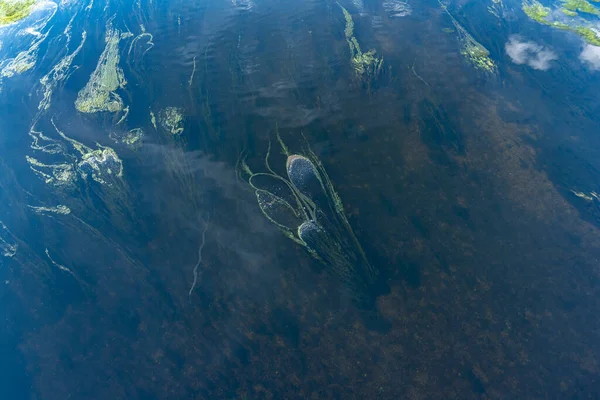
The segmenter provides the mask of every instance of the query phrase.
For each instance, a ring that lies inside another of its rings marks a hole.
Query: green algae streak
[[[35,4],[36,0],[0,0],[0,26],[10,24],[20,20],[26,17],[30,14],[32,10],[32,6]]]
[[[364,53],[362,52],[359,44],[354,34],[354,23],[351,15],[345,8],[338,3],[344,15],[346,22],[344,33],[349,46],[351,55],[351,63],[356,73],[360,77],[365,77],[369,79],[375,78],[381,71],[383,64],[383,58],[375,58],[376,50],[372,49]]]
[[[497,71],[497,67],[494,61],[490,57],[490,52],[469,33],[456,19],[442,2],[438,1],[442,9],[450,18],[458,34],[458,38],[461,45],[461,55],[476,68],[490,74],[495,74]]]

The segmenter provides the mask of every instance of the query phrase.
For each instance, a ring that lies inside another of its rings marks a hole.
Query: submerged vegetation
[[[372,49],[364,53],[362,52],[359,44],[354,34],[354,23],[351,15],[345,8],[338,3],[344,15],[346,23],[345,30],[345,37],[350,49],[351,59],[351,63],[357,75],[362,78],[369,79],[375,78],[381,71],[383,64],[383,58],[379,58],[375,56],[376,50]]]
[[[18,244],[14,237],[14,236],[2,221],[0,221],[0,254],[4,257],[13,257],[17,252],[18,248]]]
[[[503,0],[492,0],[492,5],[488,6],[487,8],[490,13],[498,18],[503,18],[505,13],[505,7],[502,1]]]
[[[0,0],[0,26],[9,24],[20,20],[26,17],[31,13],[33,6],[36,2],[36,0]]]
[[[591,45],[600,46],[600,31],[596,25],[585,18],[586,13],[588,15],[600,16],[600,9],[589,2],[585,0],[566,0],[562,2],[559,10],[554,10],[543,5],[538,0],[525,0],[522,4],[522,9],[529,18],[539,23],[558,29],[572,32],[578,35],[584,40]]]
[[[313,152],[308,149],[306,155],[290,153],[278,134],[277,138],[281,148],[282,154],[286,157],[285,166],[287,177],[279,174],[271,164],[271,148],[270,144],[263,162],[267,172],[253,172],[247,163],[245,154],[242,154],[238,163],[238,174],[254,189],[258,204],[265,217],[281,230],[290,239],[306,248],[309,253],[326,267],[328,272],[339,279],[359,303],[369,302],[369,290],[375,283],[379,275],[377,271],[369,262],[344,213],[343,205],[324,168]]]

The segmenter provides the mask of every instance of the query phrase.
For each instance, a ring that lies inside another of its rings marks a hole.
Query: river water
[[[143,0],[38,2],[29,18],[0,29],[0,279],[2,352],[0,393],[6,399],[363,399],[596,398],[600,391],[598,322],[600,235],[599,49],[571,32],[531,21],[518,1],[404,1]],[[259,188],[284,199],[287,155],[308,156],[340,202],[329,212],[342,222],[340,243],[351,262],[328,263],[324,256],[299,238],[295,223],[286,231],[271,218],[282,203],[258,203],[254,173],[271,174]],[[358,264],[371,266],[378,276],[372,285],[363,273],[349,272]]]

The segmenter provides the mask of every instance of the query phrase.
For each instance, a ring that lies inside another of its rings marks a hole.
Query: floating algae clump
[[[114,150],[109,147],[96,144],[99,149],[93,149],[69,137],[55,127],[60,136],[71,144],[80,154],[81,158],[76,164],[77,170],[82,178],[86,179],[91,176],[93,180],[101,184],[111,186],[115,185],[120,186],[122,182],[123,170],[122,162]]]
[[[45,183],[57,187],[69,187],[73,185],[76,179],[76,172],[71,159],[56,161],[52,163],[44,163],[35,158],[30,156],[26,156],[26,160],[34,173],[44,180]],[[30,146],[32,150],[54,156],[64,154],[65,150],[64,144],[39,132],[32,129],[29,134],[33,141]]]
[[[30,137],[32,138],[32,142],[30,146],[33,150],[40,151],[49,154],[58,154],[64,151],[62,144],[56,140],[46,136],[41,132],[36,131],[32,129],[29,133]]]
[[[126,145],[128,147],[133,150],[137,149],[141,146],[144,135],[144,131],[140,128],[135,128],[128,131],[124,131],[112,132],[108,135],[114,142]]]
[[[307,155],[291,154],[278,136],[282,151],[287,158],[285,165],[287,177],[278,174],[270,163],[270,145],[265,158],[266,172],[253,172],[248,165],[244,153],[240,158],[237,168],[239,175],[246,180],[255,191],[258,204],[265,217],[277,227],[288,237],[305,248],[316,259],[324,265],[329,273],[340,280],[359,304],[370,304],[372,299],[370,293],[378,278],[379,273],[369,262],[343,211],[343,205],[324,168],[311,150]]]
[[[31,12],[36,0],[0,0],[0,26],[6,25],[20,20],[28,16]]]
[[[34,38],[27,49],[19,52],[14,58],[3,60],[5,62],[0,62],[2,69],[0,72],[0,77],[5,78],[13,77],[14,75],[21,74],[31,69],[35,66],[41,45],[46,39],[48,37],[49,31],[43,34],[38,31],[43,29],[47,23],[52,17],[55,11],[51,11],[40,23],[26,30],[27,33],[34,36]]]
[[[125,87],[126,83],[123,71],[119,66],[120,57],[119,54],[119,43],[122,39],[133,36],[131,33],[122,33],[108,25],[105,39],[106,45],[101,55],[96,68],[92,74],[87,84],[78,94],[75,104],[76,109],[81,112],[88,113],[102,112],[106,111],[111,112],[117,112],[122,110],[124,105],[122,99],[116,92],[117,89]]]
[[[26,156],[26,160],[30,166],[31,170],[37,175],[44,180],[45,183],[53,186],[62,187],[67,187],[74,184],[76,177],[75,169],[72,164],[66,163],[60,163],[46,164],[33,157]]]
[[[150,111],[150,116],[151,122],[155,130],[157,129],[156,117],[153,111]]]
[[[112,148],[96,144],[97,149],[93,149],[67,136],[54,125],[54,121],[51,121],[60,136],[74,148],[79,154],[73,154],[66,151],[66,144],[51,139],[38,132],[31,133],[33,140],[32,149],[53,155],[62,155],[62,161],[46,164],[33,157],[26,156],[26,159],[34,173],[40,177],[48,184],[60,187],[72,187],[79,176],[85,180],[89,177],[100,184],[110,186],[122,186],[123,165],[121,160]],[[46,142],[50,144],[40,145],[40,141]]]
[[[162,127],[173,135],[177,135],[181,134],[184,130],[183,125],[183,117],[181,109],[174,107],[168,107],[159,112],[159,120]],[[156,122],[153,120],[153,124]]]
[[[573,190],[570,191],[576,196],[590,202],[596,200],[596,201],[600,201],[600,195],[592,190],[589,194],[583,193],[585,192],[580,192]]]
[[[13,57],[7,55],[0,60],[0,86],[5,78],[9,78],[27,72],[35,67],[40,49],[48,37],[49,33],[51,29],[45,29],[54,16],[58,8],[56,4],[52,2],[40,2],[40,7],[35,6],[37,15],[28,22],[26,28],[17,30],[16,35],[24,39],[16,41],[10,45],[21,50]]]
[[[600,16],[600,10],[587,1],[585,0],[566,0],[562,5],[563,9],[570,11],[575,14],[570,16],[575,16],[579,12],[586,13],[598,16]]]
[[[486,48],[473,38],[473,36],[458,22],[443,3],[439,2],[442,8],[451,19],[454,26],[458,34],[458,37],[461,44],[461,53],[465,59],[475,67],[488,73],[495,73],[497,69],[496,65],[490,57],[490,53]]]
[[[536,0],[525,0],[522,4],[522,9],[529,18],[539,23],[558,29],[572,32],[578,35],[588,43],[596,46],[600,46],[600,31],[596,23],[585,18],[586,15],[600,16],[600,9],[585,0],[567,0],[562,2],[559,9],[554,10],[544,6]]]
[[[8,62],[6,66],[2,69],[1,76],[10,78],[15,75],[21,74],[29,70],[35,66],[35,54],[29,51],[24,51],[19,53],[16,57]]]
[[[550,15],[551,9],[542,5],[539,1],[534,0],[532,1],[524,1],[522,7],[523,10],[528,17],[538,22],[542,23],[546,23],[545,19]]]
[[[82,159],[78,164],[78,169],[83,178],[90,176],[97,182],[103,184],[110,185],[117,180],[121,180],[123,173],[123,169],[122,162],[113,149],[99,145],[100,149],[94,150],[89,149],[90,151],[82,155]]]
[[[71,209],[64,205],[60,205],[53,207],[37,206],[33,206],[29,205],[28,207],[32,209],[35,212],[39,214],[56,214],[67,215],[71,213]]]
[[[362,52],[359,44],[354,34],[354,23],[350,14],[345,8],[338,3],[339,7],[342,9],[346,22],[345,31],[345,36],[349,46],[351,55],[351,63],[356,73],[359,77],[374,78],[379,74],[383,65],[383,58],[379,58],[375,57],[376,51],[374,48],[364,53]]]
[[[578,15],[577,12],[572,11],[565,8],[561,8],[561,12],[568,16],[575,17]]]

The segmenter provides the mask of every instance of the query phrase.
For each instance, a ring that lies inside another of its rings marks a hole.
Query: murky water
[[[322,1],[221,0],[196,2],[172,0],[96,1],[39,2],[30,17],[0,29],[0,283],[3,355],[0,383],[6,399],[201,399],[596,398],[598,391],[598,259],[600,255],[599,88],[600,51],[590,38],[528,18],[520,1]],[[544,18],[562,22],[568,17],[595,32],[598,16],[560,16],[556,3]],[[293,170],[290,159],[305,163]]]

